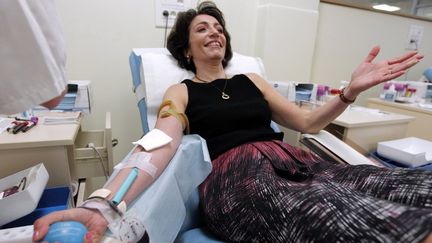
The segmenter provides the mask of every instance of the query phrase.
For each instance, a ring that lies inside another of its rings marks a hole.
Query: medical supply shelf
[[[1,178],[30,167],[39,163],[43,163],[48,171],[49,177],[47,187],[58,187],[69,185],[74,180],[96,176],[103,176],[102,168],[98,154],[91,148],[85,148],[86,144],[93,143],[96,149],[101,155],[105,163],[108,173],[112,172],[113,165],[111,129],[110,113],[107,111],[104,130],[84,131],[81,130],[81,119],[78,119],[76,123],[49,125],[43,124],[43,117],[37,126],[26,133],[11,134],[4,132],[0,134],[0,178]]]
[[[369,98],[367,106],[373,108],[396,113],[402,114],[414,117],[415,119],[409,124],[406,132],[406,136],[416,137],[432,141],[432,131],[429,124],[432,124],[432,109],[428,109],[420,107],[417,103],[400,103],[385,101],[378,98]]]
[[[82,131],[81,126],[81,117],[75,123],[51,125],[45,125],[43,116],[39,124],[26,133],[12,134],[5,132],[0,134],[0,178],[2,178],[38,164],[43,163],[49,175],[49,179],[46,188],[57,188],[54,194],[56,199],[62,199],[61,203],[53,199],[52,193],[48,195],[48,199],[40,202],[40,208],[30,215],[10,227],[33,223],[36,218],[52,211],[73,207],[83,200],[93,191],[106,181],[104,175],[101,164],[101,159],[96,151],[98,151],[101,156],[108,174],[112,174],[113,166],[111,120],[110,113],[106,112],[105,128],[101,130]],[[28,225],[16,228],[9,228],[0,232],[0,243],[3,238],[17,240],[13,242],[29,242]],[[78,184],[77,197],[73,197],[72,184],[78,180],[82,184]],[[63,191],[67,188],[67,196],[60,196],[58,189]],[[94,143],[94,149],[85,145]],[[98,178],[103,178],[103,182],[99,182]]]
[[[80,129],[80,121],[70,124],[44,125],[44,118],[41,117],[39,123],[32,129],[25,133],[11,134],[4,132],[0,134],[0,178],[4,177],[33,166],[39,163],[43,163],[48,172],[49,176],[48,187],[55,187],[68,185],[72,179],[69,167],[74,159],[74,142]]]

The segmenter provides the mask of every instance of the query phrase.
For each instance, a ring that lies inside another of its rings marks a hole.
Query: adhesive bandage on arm
[[[131,168],[137,168],[140,170],[144,171],[149,174],[152,178],[156,178],[157,167],[153,165],[150,161],[152,156],[151,153],[143,152],[138,152],[131,154],[129,158],[125,161],[119,164],[115,167],[116,169]]]
[[[123,162],[119,164],[115,167],[116,169],[131,168],[135,167],[147,173],[155,179],[156,173],[158,168],[151,163],[152,154],[148,152],[166,145],[172,141],[172,138],[159,129],[153,129],[144,136],[139,140],[133,143],[134,145],[138,145],[142,147],[146,152],[136,152],[132,154]]]
[[[163,101],[158,110],[158,117],[164,118],[166,117],[173,116],[178,120],[179,120],[182,125],[182,127],[186,134],[189,134],[189,122],[187,116],[183,113],[179,113],[176,108],[176,107],[172,101],[170,100],[166,100],[164,101]],[[169,108],[167,110],[161,111],[165,106],[169,106]]]
[[[142,137],[141,139],[135,142],[132,143],[135,145],[140,145],[146,151],[150,151],[163,146],[171,142],[172,138],[160,130],[155,128],[156,129],[153,129]]]

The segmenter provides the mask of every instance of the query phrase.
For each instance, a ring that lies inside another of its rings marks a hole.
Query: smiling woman
[[[192,36],[199,36],[200,31],[205,34],[213,30],[210,40],[215,41],[215,37],[219,42],[223,40],[224,57],[222,61],[223,67],[226,67],[233,54],[231,46],[231,38],[226,28],[222,12],[217,8],[213,8],[212,3],[203,2],[201,8],[203,12],[205,9],[206,17],[200,16],[200,21],[194,19],[198,14],[192,9],[183,13],[181,18],[177,18],[177,23],[172,30],[168,38],[168,44],[167,48],[172,50],[172,55],[178,62],[179,66],[195,73],[197,68],[193,59],[197,57],[193,57],[189,50],[187,54],[183,52],[189,47],[191,41],[198,38],[193,38],[189,40],[190,31]],[[194,21],[194,25],[189,26],[193,19]]]
[[[301,109],[281,95],[260,74],[239,72],[227,75],[226,68],[232,56],[230,39],[222,13],[213,2],[200,2],[199,7],[178,14],[176,22],[167,40],[168,50],[182,68],[192,71],[192,77],[181,80],[173,80],[174,84],[167,89],[162,100],[171,103],[173,112],[185,115],[189,122],[190,134],[196,134],[205,139],[211,161],[212,170],[199,187],[200,212],[209,231],[220,239],[230,242],[356,242],[364,240],[372,242],[420,242],[431,234],[432,230],[432,172],[424,170],[392,170],[369,165],[357,166],[336,164],[322,159],[307,151],[283,142],[283,133],[274,131],[271,126],[272,120],[280,125],[301,132],[314,133],[321,130],[342,113],[357,96],[378,84],[400,77],[424,57],[413,50],[392,59],[376,60],[381,48],[374,46],[352,73],[350,81],[339,98],[332,99],[312,112]],[[158,168],[155,177],[142,169],[124,198],[125,203],[131,203],[153,183],[169,164],[184,137],[182,120],[172,116],[159,115],[154,127],[172,138],[169,144],[150,151],[139,145],[130,153],[149,156],[135,156],[137,160],[126,160],[128,164],[150,163]],[[76,220],[86,225],[89,231],[86,239],[104,233],[113,215],[118,215],[118,208],[112,208],[110,202],[116,201],[109,195],[101,200],[93,198],[85,202],[86,208],[76,208],[53,213],[38,220],[34,223],[35,234],[34,241],[41,240],[48,230],[49,225],[57,221]],[[122,190],[123,181],[127,180],[130,168],[125,167],[115,175],[100,193],[111,192],[115,195]],[[192,183],[189,177],[174,177],[180,183]],[[141,201],[136,207],[152,209],[147,201]],[[155,220],[165,216],[152,211]],[[169,112],[169,107],[163,102],[162,112]],[[110,226],[122,225],[123,219],[119,219]],[[185,166],[190,175],[195,173],[192,167]],[[163,233],[168,228],[161,226]]]
[[[412,18],[429,21],[432,21],[432,0],[382,0],[378,1],[374,0],[366,0],[362,1],[354,0],[319,0],[322,2],[363,9],[373,11],[389,14]]]

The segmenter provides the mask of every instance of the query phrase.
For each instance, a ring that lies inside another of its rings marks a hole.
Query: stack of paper
[[[44,121],[43,124],[48,125],[67,124],[72,124],[77,123],[79,122],[80,114],[82,113],[78,112],[51,112],[50,114],[43,117]]]
[[[86,114],[90,114],[91,110],[92,99],[91,94],[90,81],[88,80],[70,80],[69,83],[78,85],[78,89],[76,95],[73,111],[79,111]]]
[[[13,119],[5,118],[0,117],[0,133],[1,133],[7,129],[10,125],[12,123]]]
[[[62,101],[60,102],[58,106],[54,108],[55,110],[72,111],[74,110],[77,94],[76,92],[68,92],[64,97]]]

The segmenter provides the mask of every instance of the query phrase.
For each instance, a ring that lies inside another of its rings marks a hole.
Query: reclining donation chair
[[[211,171],[211,163],[205,141],[197,135],[185,135],[173,159],[159,178],[141,195],[130,205],[130,209],[141,219],[145,226],[150,242],[165,243],[169,242],[186,243],[192,243],[196,242],[207,243],[223,242],[212,236],[206,228],[200,216],[198,191],[197,187]],[[132,75],[133,87],[137,98],[144,134],[155,126],[158,107],[161,103],[164,92],[171,85],[179,82],[186,78],[193,78],[192,73],[178,67],[177,62],[165,48],[133,49],[129,58]],[[305,134],[303,140],[319,155],[337,161],[344,161],[347,154],[353,154],[355,158],[350,157],[359,164],[370,163],[366,158],[333,136],[325,132],[321,132],[315,135]],[[264,66],[259,58],[249,57],[234,53],[233,57],[226,69],[227,75],[253,72],[265,77]],[[332,151],[322,152],[322,147],[330,146]],[[322,145],[330,141],[329,145]]]

